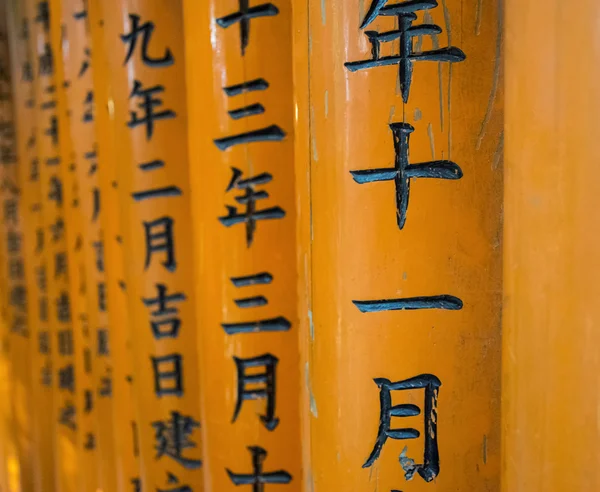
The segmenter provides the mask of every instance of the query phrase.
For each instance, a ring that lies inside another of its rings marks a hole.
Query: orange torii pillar
[[[598,425],[600,359],[598,355],[600,314],[599,294],[600,252],[600,167],[599,126],[600,96],[598,89],[600,46],[598,42],[599,2],[592,0],[577,1],[577,9],[584,15],[573,15],[566,2],[531,0],[508,0],[506,10],[506,145],[505,221],[502,420],[503,442],[502,490],[506,492],[544,491],[549,492],[600,490],[600,429]]]
[[[95,112],[94,119],[99,157],[99,184],[101,197],[104,259],[110,331],[110,352],[112,363],[112,370],[115,453],[118,491],[129,492],[139,485],[139,447],[137,425],[135,418],[133,393],[134,389],[130,322],[127,304],[127,294],[124,284],[125,275],[122,224],[119,200],[117,155],[115,147],[116,140],[113,107],[114,102],[110,81],[108,52],[106,48],[106,34],[104,19],[107,6],[105,0],[91,0],[88,4],[88,15],[92,41],[92,64],[93,68]]]
[[[51,382],[53,390],[53,405],[46,410],[52,414],[52,425],[54,429],[54,447],[55,485],[57,492],[69,492],[77,490],[77,464],[76,435],[78,406],[76,400],[76,388],[74,358],[74,339],[68,266],[67,227],[62,179],[69,162],[70,153],[68,133],[60,118],[58,97],[63,89],[61,77],[57,73],[60,57],[61,44],[56,42],[56,28],[54,43],[51,35],[52,15],[49,3],[33,1],[31,7],[32,19],[29,29],[36,59],[32,69],[37,73],[34,79],[34,103],[36,110],[36,139],[41,197],[37,205],[41,207],[42,225],[40,240],[46,267],[39,272],[47,288],[47,315],[49,326],[49,343],[51,354]]]
[[[294,189],[294,122],[292,60],[291,1],[281,0],[260,8],[263,12],[255,18],[239,17],[242,3],[236,0],[199,2],[185,0],[187,84],[189,103],[190,169],[196,245],[196,304],[200,330],[201,367],[205,423],[205,469],[207,490],[234,491],[244,485],[257,487],[262,481],[268,491],[279,483],[282,491],[301,491],[302,487],[299,400],[301,381],[298,352],[298,327],[296,301],[296,215]]]
[[[32,439],[32,388],[31,351],[36,342],[31,338],[30,322],[28,318],[24,236],[26,214],[23,209],[24,203],[20,171],[27,168],[27,152],[16,134],[17,126],[16,114],[20,109],[20,91],[15,89],[20,73],[20,66],[16,63],[12,63],[12,58],[18,58],[15,44],[11,53],[9,47],[10,39],[15,40],[14,36],[9,37],[8,17],[5,2],[0,3],[0,66],[5,75],[0,82],[0,221],[2,225],[1,252],[2,269],[5,277],[5,282],[2,289],[2,303],[7,306],[5,321],[7,322],[8,334],[3,334],[3,343],[7,343],[11,368],[10,393],[9,400],[12,410],[12,424],[9,430],[14,436],[20,476],[20,491],[25,492],[33,492],[34,477]],[[14,31],[16,27],[11,25],[10,29]]]
[[[402,3],[380,0],[294,1],[295,63],[298,120],[296,169],[299,210],[302,338],[304,342],[301,366],[306,372],[306,390],[303,403],[306,489],[318,492],[343,490],[462,491],[499,490],[500,472],[500,295],[501,285],[502,101],[501,68],[502,14],[499,1],[453,0]]]
[[[61,169],[64,215],[67,226],[65,233],[68,264],[74,351],[73,360],[76,384],[77,417],[76,422],[76,476],[74,484],[80,492],[94,492],[100,489],[98,440],[96,395],[93,370],[94,363],[93,358],[96,343],[95,331],[91,330],[88,296],[96,290],[90,288],[86,272],[86,231],[83,226],[84,216],[82,212],[82,191],[77,174],[77,161],[74,152],[74,142],[79,142],[80,135],[72,135],[71,126],[74,119],[68,96],[72,92],[71,81],[66,79],[64,58],[71,56],[71,50],[62,50],[64,37],[67,33],[63,21],[60,1],[50,1],[52,49],[59,55],[54,58],[54,69],[56,84],[62,89],[57,92],[58,125],[61,137],[62,155],[67,156],[68,162]],[[79,14],[79,8],[74,14]]]
[[[175,486],[195,492],[202,492],[202,451],[197,340],[198,327],[194,310],[193,253],[191,241],[190,193],[187,142],[187,102],[186,98],[182,2],[111,0],[104,4],[104,29],[108,67],[106,71],[112,96],[111,103],[115,138],[114,161],[108,164],[116,167],[114,186],[118,187],[125,273],[122,286],[127,292],[134,368],[133,379],[139,441],[141,489],[146,491],[165,490]]]
[[[64,131],[60,132],[57,99],[59,91],[55,77],[55,58],[59,55],[52,48],[50,36],[50,12],[48,3],[27,0],[28,26],[27,32],[32,51],[33,88],[33,104],[35,108],[35,143],[37,151],[36,178],[39,182],[39,197],[31,206],[40,210],[41,218],[36,234],[36,250],[43,260],[36,272],[36,279],[44,295],[39,298],[40,317],[46,328],[40,335],[39,361],[34,361],[34,371],[38,367],[47,390],[44,395],[49,401],[35,403],[37,408],[44,408],[48,416],[53,444],[48,450],[55,469],[54,483],[49,488],[58,492],[66,492],[76,489],[76,416],[73,337],[68,274],[67,249],[65,233],[66,224],[63,205],[62,184],[63,166],[67,165],[68,155],[63,155],[64,145]]]
[[[56,57],[56,64],[62,64],[64,93],[69,116],[64,131],[68,133],[72,141],[71,156],[77,183],[82,237],[81,247],[84,257],[88,322],[91,335],[93,390],[91,403],[97,424],[94,444],[97,448],[99,487],[105,492],[115,491],[117,486],[114,446],[112,367],[110,352],[110,332],[105,278],[104,241],[101,218],[103,202],[99,184],[100,155],[98,149],[95,128],[96,103],[94,97],[91,36],[86,3],[81,0],[50,0],[51,12],[60,37],[61,46],[69,46]]]
[[[15,75],[14,94],[16,132],[18,155],[22,163],[19,167],[19,186],[21,190],[21,210],[23,218],[23,240],[27,294],[27,313],[31,346],[30,361],[32,401],[32,451],[34,488],[38,492],[55,490],[54,447],[54,421],[52,407],[52,373],[51,350],[56,346],[51,343],[48,320],[48,294],[46,276],[46,258],[43,252],[43,238],[44,234],[41,210],[41,188],[36,128],[35,88],[40,74],[38,68],[39,61],[35,48],[32,29],[35,13],[33,2],[9,0],[7,4],[7,17],[9,25],[9,42],[11,46],[11,61]]]

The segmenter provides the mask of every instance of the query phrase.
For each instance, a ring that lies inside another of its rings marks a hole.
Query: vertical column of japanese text
[[[330,1],[312,0],[295,9],[296,51],[299,146],[308,146],[309,165],[298,165],[298,185],[302,276],[306,284],[301,305],[310,312],[309,322],[302,324],[304,341],[301,365],[307,367],[307,413],[311,452],[306,472],[314,491],[365,490],[374,486],[386,490],[499,490],[499,381],[502,113],[500,69],[501,61],[501,2],[414,0]]]
[[[202,490],[199,380],[196,343],[197,328],[193,305],[194,289],[192,277],[192,261],[189,175],[187,151],[187,116],[181,3],[152,0],[146,2],[126,1],[109,3],[104,11],[109,61],[110,85],[113,91],[117,165],[126,271],[125,286],[128,294],[134,356],[134,381],[137,407],[141,470],[140,479],[144,490],[181,490],[198,492]]]
[[[186,37],[190,115],[190,145],[192,196],[198,263],[196,267],[198,317],[202,328],[200,346],[203,378],[206,448],[206,484],[212,490],[233,491],[239,488],[272,490],[278,483],[283,490],[302,490],[299,414],[300,377],[296,305],[295,228],[293,132],[294,118],[293,107],[291,5],[290,1],[254,2],[228,0],[204,2],[185,1]]]

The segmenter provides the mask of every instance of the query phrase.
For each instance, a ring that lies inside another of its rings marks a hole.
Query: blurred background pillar
[[[568,4],[558,1],[508,0],[506,16],[506,143],[505,246],[505,285],[503,327],[503,490],[507,492],[542,491],[547,492],[600,490],[600,456],[598,414],[600,389],[599,378],[600,311],[598,278],[600,274],[600,212],[598,206],[600,191],[600,159],[598,115],[600,108],[600,97],[597,86],[600,56],[599,30],[600,4],[592,0],[578,2],[577,7],[583,15],[573,16]]]
[[[298,326],[296,300],[296,212],[294,190],[294,113],[293,102],[291,2],[286,0],[258,7],[261,13],[257,17],[236,19],[243,3],[236,0],[199,2],[184,1],[190,125],[190,167],[196,253],[197,311],[199,319],[206,443],[205,467],[207,490],[233,491],[242,483],[258,483],[261,474],[273,473],[265,483],[280,483],[282,490],[302,491],[299,399],[302,373],[298,361]],[[250,482],[243,482],[244,475],[252,477]]]
[[[117,485],[114,434],[111,346],[106,289],[104,255],[104,238],[101,217],[104,212],[99,182],[100,158],[95,127],[96,107],[92,58],[92,44],[87,2],[83,0],[50,0],[51,11],[56,32],[61,35],[56,64],[60,65],[61,79],[68,117],[64,120],[67,124],[64,129],[71,143],[69,166],[76,177],[82,239],[80,246],[83,255],[88,323],[91,341],[93,391],[89,396],[96,423],[93,446],[97,449],[98,486],[105,492],[116,490]]]
[[[118,185],[118,164],[120,160],[116,151],[116,134],[113,93],[109,71],[109,53],[107,49],[107,31],[105,27],[105,11],[111,6],[102,0],[90,0],[88,4],[89,25],[92,41],[92,60],[94,83],[94,120],[98,151],[98,174],[101,198],[104,268],[110,331],[110,352],[112,364],[112,374],[115,452],[113,457],[116,464],[118,491],[123,492],[135,491],[139,484],[139,441],[134,410],[133,347],[131,339],[131,326],[127,303],[127,293],[125,287],[125,275],[122,222]]]
[[[30,333],[27,306],[27,289],[24,264],[25,258],[24,235],[23,192],[19,178],[19,169],[25,165],[26,157],[22,158],[16,135],[18,100],[13,93],[14,86],[17,82],[18,72],[14,72],[13,56],[9,47],[10,40],[7,13],[6,4],[3,0],[0,4],[0,194],[0,212],[1,236],[0,256],[2,276],[1,295],[1,313],[3,320],[1,336],[2,351],[9,373],[4,384],[8,394],[3,394],[4,417],[2,434],[7,485],[12,491],[16,486],[20,492],[33,491],[33,482],[31,400],[31,390],[30,349],[32,345]]]

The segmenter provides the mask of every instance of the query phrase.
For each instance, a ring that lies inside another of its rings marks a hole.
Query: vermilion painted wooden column
[[[600,489],[600,433],[598,422],[600,360],[598,356],[600,312],[598,278],[600,270],[600,213],[598,207],[600,185],[598,164],[600,160],[598,114],[600,102],[597,85],[599,54],[598,27],[600,4],[591,0],[578,2],[577,7],[585,15],[573,16],[569,3],[508,0],[506,15],[506,173],[505,214],[505,286],[503,325],[503,490],[507,492],[540,491],[556,492],[566,490],[591,491]]]
[[[139,440],[141,485],[143,490],[166,490],[177,487],[198,492],[202,490],[202,453],[196,317],[194,312],[193,253],[190,235],[191,231],[189,175],[187,144],[187,104],[185,86],[183,21],[180,1],[139,0],[113,1],[105,3],[104,20],[109,81],[112,93],[115,131],[115,162],[121,210],[125,268],[125,287],[128,295],[134,365],[134,379]]]
[[[90,287],[86,272],[86,231],[84,227],[85,216],[82,212],[82,196],[85,192],[80,185],[78,178],[78,164],[74,150],[74,141],[79,142],[83,136],[71,133],[71,125],[76,119],[70,106],[69,101],[72,90],[71,80],[66,78],[64,52],[70,57],[71,49],[76,47],[66,36],[66,27],[63,23],[62,3],[58,1],[51,1],[51,33],[54,52],[59,54],[55,59],[55,76],[58,86],[62,88],[57,94],[57,102],[59,126],[61,133],[62,154],[68,157],[68,164],[62,167],[62,185],[65,219],[67,225],[65,233],[67,248],[74,349],[74,364],[76,384],[77,418],[76,438],[77,466],[75,486],[81,491],[94,492],[100,488],[97,417],[98,413],[93,373],[95,340],[89,313],[89,295],[96,292]]]
[[[116,148],[116,128],[114,120],[114,105],[113,92],[110,82],[108,50],[106,48],[105,10],[111,7],[101,0],[91,0],[88,5],[89,24],[92,40],[92,63],[93,67],[96,135],[99,155],[99,182],[102,200],[102,221],[107,300],[109,308],[111,351],[113,374],[113,399],[115,456],[118,486],[118,491],[129,492],[139,483],[139,447],[137,425],[134,414],[132,349],[130,321],[127,304],[127,294],[124,284],[125,277],[122,224],[119,200],[117,155]]]
[[[41,245],[45,259],[45,269],[38,272],[42,278],[38,280],[47,284],[47,311],[52,362],[52,385],[54,389],[52,412],[52,422],[55,430],[53,451],[56,471],[55,486],[58,492],[68,492],[77,490],[77,461],[76,434],[78,409],[76,395],[75,366],[75,352],[68,264],[67,227],[63,189],[63,176],[69,165],[71,149],[68,131],[61,116],[59,99],[63,88],[60,64],[60,29],[56,29],[56,21],[49,2],[35,2],[30,30],[37,62],[34,66],[39,75],[34,81],[34,102],[36,109],[36,138],[41,196],[39,205],[42,213]]]
[[[22,492],[33,492],[32,398],[31,350],[35,343],[31,338],[27,304],[27,288],[25,270],[25,251],[24,240],[25,221],[23,187],[19,174],[20,169],[27,167],[27,154],[22,141],[17,140],[17,126],[16,113],[19,109],[20,94],[13,94],[20,72],[18,63],[11,62],[18,55],[15,48],[11,54],[9,47],[10,39],[14,43],[16,39],[15,26],[10,25],[13,35],[9,36],[9,23],[5,1],[0,3],[0,65],[3,75],[0,79],[0,183],[0,220],[2,227],[2,236],[0,252],[3,272],[2,301],[8,333],[2,333],[2,342],[8,349],[11,375],[10,388],[11,422],[7,431],[13,434],[19,473],[19,487]],[[11,436],[5,435],[6,440]]]
[[[205,2],[185,1],[187,82],[190,111],[190,165],[196,245],[197,312],[201,329],[199,349],[202,355],[206,450],[206,482],[208,490],[233,491],[245,485],[273,490],[278,483],[281,490],[302,491],[299,409],[300,380],[305,371],[298,366],[298,326],[296,310],[296,257],[293,136],[294,124],[292,62],[291,2],[286,0],[254,5],[256,16],[243,12],[245,2],[229,0]]]
[[[36,279],[43,288],[44,296],[39,299],[42,319],[49,324],[42,334],[41,356],[38,371],[47,387],[44,397],[50,401],[36,403],[37,408],[45,408],[49,416],[48,425],[52,432],[53,444],[51,454],[55,469],[54,486],[57,491],[76,490],[76,450],[75,445],[76,417],[72,322],[69,289],[66,239],[62,189],[63,166],[68,166],[68,154],[62,155],[65,144],[59,125],[57,96],[59,91],[54,72],[57,53],[52,48],[50,34],[50,11],[48,2],[27,2],[29,36],[33,52],[32,70],[35,75],[33,101],[36,122],[35,141],[37,148],[37,168],[40,190],[38,200],[32,203],[32,207],[41,209],[40,227],[36,231],[36,247],[44,261],[36,271]]]
[[[69,133],[72,143],[72,164],[76,173],[80,207],[82,240],[81,245],[85,267],[87,309],[92,343],[93,394],[91,403],[97,423],[94,437],[98,460],[99,485],[103,491],[116,491],[117,484],[114,448],[113,390],[112,386],[113,378],[110,351],[110,333],[106,287],[104,252],[104,238],[101,219],[103,199],[100,188],[99,175],[100,158],[95,128],[96,103],[94,94],[91,36],[86,2],[79,0],[51,0],[51,12],[60,22],[63,49],[56,62],[64,64],[64,89],[69,117],[65,131]]]
[[[54,490],[55,477],[54,462],[54,414],[52,410],[52,366],[50,350],[56,347],[50,338],[48,319],[48,294],[45,280],[46,259],[43,253],[43,225],[41,211],[41,190],[36,125],[35,88],[39,77],[38,58],[34,54],[34,39],[32,27],[35,14],[33,2],[19,2],[11,0],[7,3],[7,17],[10,27],[11,61],[16,78],[14,86],[14,95],[16,131],[18,154],[23,164],[19,166],[19,185],[22,193],[23,243],[27,289],[27,312],[31,350],[30,368],[32,389],[32,456],[34,470],[32,476],[36,492]]]
[[[299,213],[302,336],[305,341],[301,366],[305,372],[304,427],[310,435],[304,471],[308,489],[317,492],[340,490],[401,490],[407,492],[433,490],[499,490],[500,466],[500,367],[502,91],[501,76],[502,13],[499,2],[455,1],[412,2],[341,0],[327,1],[294,2],[295,62],[297,101],[297,173]]]

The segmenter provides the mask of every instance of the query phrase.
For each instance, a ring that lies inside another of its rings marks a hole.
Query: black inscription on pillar
[[[257,357],[244,359],[233,356],[237,370],[237,400],[232,422],[236,421],[241,410],[243,402],[247,400],[254,400],[263,399],[266,403],[265,414],[259,416],[261,421],[269,431],[273,431],[279,423],[279,418],[275,417],[276,409],[276,370],[278,358],[270,354],[265,354]]]
[[[437,0],[414,0],[388,5],[390,0],[374,0],[361,26],[363,30],[379,16],[397,16],[398,29],[384,32],[364,31],[371,44],[371,59],[345,63],[346,68],[352,72],[376,67],[394,65],[398,65],[400,87],[404,103],[408,102],[414,62],[419,61],[450,62],[461,62],[466,58],[464,53],[458,48],[452,47],[419,52],[415,52],[413,48],[413,38],[417,36],[428,36],[440,34],[442,30],[439,26],[431,24],[412,25],[417,18],[415,12],[432,9],[438,6]],[[380,51],[382,42],[393,42],[399,39],[398,48],[398,53],[391,56],[381,56]]]
[[[74,365],[70,364],[66,366],[58,369],[58,373],[59,387],[62,390],[66,390],[74,394],[75,388],[75,378]]]
[[[220,222],[227,227],[240,223],[245,224],[246,234],[246,241],[248,248],[252,245],[256,228],[257,222],[261,220],[267,220],[280,219],[285,217],[285,211],[278,206],[261,209],[257,209],[257,201],[266,199],[270,196],[265,190],[255,190],[259,186],[265,185],[272,180],[272,175],[268,173],[263,173],[250,177],[246,179],[242,179],[243,172],[236,168],[232,168],[233,174],[232,178],[225,192],[233,190],[239,190],[244,193],[235,197],[236,202],[246,208],[241,213],[236,206],[226,206],[228,212],[227,216],[219,217]]]
[[[291,323],[286,318],[279,316],[280,317],[232,323],[222,323],[221,326],[228,335],[233,335],[247,333],[287,331],[291,328]],[[230,279],[236,288],[240,288],[252,286],[270,284],[273,278],[270,273],[263,272],[253,275],[238,277],[234,277]],[[252,296],[235,299],[236,305],[242,309],[257,308],[267,305],[269,301],[263,296]]]
[[[94,94],[92,90],[88,91],[85,99],[83,103],[84,107],[84,113],[82,119],[84,123],[94,122]]]
[[[50,13],[49,8],[48,1],[41,1],[36,4],[36,14],[34,18],[35,23],[41,24],[45,32],[49,32],[50,26]],[[22,31],[23,33],[27,32],[27,37],[23,39],[28,39],[28,29]]]
[[[43,47],[43,51],[39,54],[38,59],[38,72],[39,76],[49,76],[53,75],[54,71],[54,62],[53,53],[51,47],[49,43],[45,43]]]
[[[63,356],[68,356],[73,355],[74,351],[74,347],[73,336],[72,330],[68,329],[69,330],[62,330],[58,331],[58,346],[59,354]]]
[[[403,310],[437,309],[448,310],[458,310],[462,309],[463,305],[462,301],[458,298],[450,295],[439,295],[437,296],[426,296],[406,298],[379,300],[365,301],[352,301],[355,306],[363,313],[368,313],[388,311]]]
[[[167,471],[167,483],[169,487],[168,489],[158,489],[157,487],[157,492],[194,492],[188,485],[179,485],[179,479],[173,474]],[[173,485],[173,487],[170,486]]]
[[[226,471],[234,485],[238,486],[247,485],[252,485],[252,492],[264,492],[267,484],[286,484],[291,483],[292,477],[286,470],[280,470],[272,472],[263,472],[263,464],[267,456],[267,451],[259,446],[252,446],[248,447],[252,458],[252,472],[248,474],[235,473],[226,468]]]
[[[168,287],[164,284],[156,284],[157,293],[157,297],[153,298],[143,298],[142,301],[146,307],[157,307],[150,312],[151,318],[151,327],[155,339],[170,338],[177,338],[181,324],[181,320],[178,315],[178,308],[173,304],[182,302],[186,300],[186,296],[182,292],[167,295]]]
[[[176,411],[170,411],[170,418],[164,421],[156,421],[152,423],[155,433],[155,447],[157,460],[164,456],[171,458],[186,469],[197,469],[202,465],[201,460],[193,459],[183,456],[186,449],[197,449],[197,444],[190,439],[195,430],[200,427],[200,423],[190,416],[183,415]]]
[[[155,97],[155,94],[164,92],[164,86],[158,85],[145,89],[140,81],[135,80],[133,89],[128,99],[137,98],[140,100],[137,106],[141,111],[130,111],[130,121],[126,122],[129,128],[134,128],[144,124],[145,127],[147,140],[151,140],[154,130],[155,121],[175,118],[176,113],[171,110],[167,110],[155,111],[158,106],[162,106],[163,102],[161,98]]]
[[[399,440],[420,438],[421,433],[417,429],[409,428],[392,429],[391,422],[392,417],[410,417],[419,415],[422,409],[412,404],[404,404],[392,405],[391,391],[399,391],[424,389],[424,407],[423,411],[424,423],[424,456],[422,464],[417,464],[403,453],[400,457],[401,465],[405,473],[405,478],[410,481],[416,472],[427,482],[431,482],[440,472],[437,433],[437,403],[441,382],[436,376],[429,374],[424,374],[408,379],[393,383],[384,378],[375,378],[375,382],[380,389],[380,418],[378,432],[374,448],[364,464],[363,469],[372,466],[379,456],[388,438]]]
[[[96,335],[97,333],[97,356],[110,356],[109,339],[109,332],[107,328],[97,329]]]
[[[225,87],[223,89],[226,95],[230,97],[240,95],[244,93],[252,92],[257,91],[263,91],[268,89],[269,85],[267,81],[261,78],[259,78],[234,85]]]
[[[286,134],[279,126],[275,125],[269,126],[213,140],[215,144],[220,150],[224,151],[231,147],[238,145],[259,142],[275,142],[283,140]],[[228,97],[233,97],[245,93],[256,91],[262,91],[268,89],[268,83],[263,79],[257,79],[250,81],[223,88]],[[233,120],[237,120],[265,113],[265,109],[260,103],[253,103],[227,112]]]
[[[239,11],[232,13],[220,18],[216,19],[217,24],[221,27],[225,29],[239,22],[240,30],[240,40],[242,57],[244,55],[249,42],[250,24],[250,19],[275,16],[279,14],[277,7],[271,3],[265,3],[252,7],[249,4],[249,0],[238,0],[239,6]]]
[[[154,387],[156,396],[160,397],[167,396],[176,396],[181,397],[184,391],[183,382],[183,377],[182,356],[178,353],[159,357],[150,356],[152,364],[154,379]]]
[[[132,198],[137,202],[138,202],[150,199],[159,198],[181,196],[183,193],[179,187],[172,185],[171,186],[159,187],[132,193]],[[163,168],[165,165],[164,161],[160,160],[156,160],[139,164],[138,168],[145,172]]]
[[[149,53],[149,46],[151,38],[155,28],[155,24],[151,22],[140,23],[141,17],[136,14],[129,14],[130,24],[131,28],[129,33],[120,35],[121,40],[124,44],[128,45],[128,49],[124,63],[125,64],[129,61],[135,51],[138,39],[141,35],[142,39],[141,44],[141,58],[144,64],[150,67],[166,67],[174,64],[174,59],[170,49],[166,47],[162,57],[152,57]]]
[[[397,223],[400,230],[405,226],[409,198],[410,184],[411,179],[422,178],[431,178],[451,180],[460,179],[463,175],[461,168],[453,162],[448,160],[433,161],[416,164],[410,164],[408,159],[409,151],[409,136],[415,130],[409,123],[393,123],[389,125],[393,134],[395,154],[395,166],[391,168],[380,168],[364,170],[350,171],[355,181],[360,184],[382,181],[394,181],[396,190],[395,196],[396,200],[396,209]]]
[[[59,417],[58,422],[73,431],[77,430],[76,429],[76,409],[74,405],[70,402],[66,402],[64,406],[59,409]]]
[[[145,243],[146,247],[145,264],[146,271],[150,265],[153,254],[164,253],[164,259],[161,264],[168,270],[172,272],[176,270],[177,265],[175,256],[173,228],[174,220],[166,216],[149,222],[143,222],[145,230]]]
[[[56,313],[58,321],[63,323],[67,323],[71,321],[70,302],[69,296],[66,292],[62,292],[56,300]]]
[[[80,78],[86,73],[89,68],[91,64],[91,52],[89,48],[85,48],[84,51],[84,57],[81,64],[78,75],[78,78]]]

